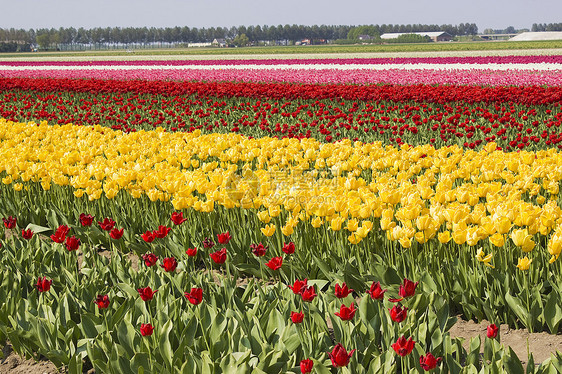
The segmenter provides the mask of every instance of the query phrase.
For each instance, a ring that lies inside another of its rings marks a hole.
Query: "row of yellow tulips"
[[[430,145],[414,147],[405,144],[399,148],[379,144],[346,141],[328,144],[309,139],[250,138],[236,134],[168,133],[161,129],[126,134],[99,126],[91,127],[12,122],[0,119],[0,169],[3,183],[21,191],[27,181],[40,182],[44,190],[52,184],[73,186],[76,197],[86,196],[93,201],[104,195],[111,200],[121,189],[136,198],[146,194],[151,200],[170,201],[176,209],[214,210],[217,205],[254,210],[264,225],[262,233],[271,237],[279,228],[284,236],[290,236],[298,225],[325,226],[333,231],[348,230],[351,244],[359,243],[373,230],[384,230],[388,239],[408,248],[416,241],[422,244],[434,238],[442,243],[452,240],[457,244],[480,245],[487,239],[493,246],[503,247],[508,237],[525,252],[533,251],[537,237],[550,236],[547,248],[554,263],[562,250],[562,212],[558,200],[559,184],[562,177],[562,154],[555,150],[509,153],[498,151],[492,142],[479,152],[453,147],[435,149]],[[278,228],[270,220],[280,215],[285,218],[283,226]]]

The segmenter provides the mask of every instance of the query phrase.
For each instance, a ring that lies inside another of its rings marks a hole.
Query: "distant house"
[[[226,47],[227,45],[226,40],[222,38],[217,38],[219,39],[214,39],[212,43],[210,43],[214,46],[222,47]]]
[[[195,47],[208,47],[212,46],[212,43],[206,42],[199,42],[197,43],[188,43],[188,47],[190,48]]]
[[[369,35],[359,35],[358,38],[360,40],[369,40],[373,39],[373,37]]]
[[[395,39],[402,35],[409,34],[414,34],[422,36],[428,36],[431,40],[435,42],[448,41],[452,40],[453,36],[448,33],[443,31],[437,32],[420,32],[398,33],[386,33],[381,35],[381,39]]]

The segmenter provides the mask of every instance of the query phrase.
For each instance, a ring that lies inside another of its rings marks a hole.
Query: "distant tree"
[[[39,48],[45,50],[49,48],[51,43],[50,36],[48,33],[41,33],[36,36],[36,41],[39,46]]]
[[[350,30],[347,35],[347,38],[351,40],[357,40],[359,39],[359,35],[368,35],[372,37],[378,37],[379,35],[378,31],[375,27],[371,25],[372,26],[361,26],[355,27],[351,29]]]
[[[245,35],[247,34],[240,34],[235,37],[233,41],[233,44],[239,47],[247,46],[249,43],[249,38]]]
[[[403,34],[394,39],[390,39],[386,40],[386,42],[391,43],[424,43],[431,42],[431,40],[428,36],[424,36],[417,34]]]

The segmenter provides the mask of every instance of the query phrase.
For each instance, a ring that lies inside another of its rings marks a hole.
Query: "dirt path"
[[[500,325],[500,341],[502,345],[511,347],[517,355],[524,365],[528,359],[528,352],[532,352],[535,364],[539,364],[549,358],[551,354],[557,351],[562,352],[562,334],[552,335],[546,332],[534,333],[530,333],[524,329],[511,329],[506,325]],[[465,339],[463,346],[468,349],[470,338],[480,335],[482,346],[481,350],[483,353],[484,340],[487,338],[486,333],[489,322],[485,321],[478,323],[471,321],[464,321],[459,318],[458,322],[451,328],[450,333],[452,337],[460,337]]]
[[[26,359],[13,352],[11,345],[7,344],[2,350],[4,358],[0,360],[0,374],[57,374],[62,373],[50,362],[46,360],[35,361],[34,359]]]

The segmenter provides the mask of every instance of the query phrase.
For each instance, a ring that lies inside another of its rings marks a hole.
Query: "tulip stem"
[[[533,331],[533,322],[531,316],[530,294],[530,282],[529,278],[531,269],[527,270],[527,274],[524,275],[524,288],[526,292],[527,305],[527,313],[528,319],[527,319],[529,332],[532,333]]]
[[[204,327],[202,323],[201,315],[199,306],[195,306],[195,314],[199,322],[200,327],[201,327],[202,336],[205,343],[206,348],[210,355],[210,346],[207,340]]]
[[[152,361],[151,348],[149,342],[149,341],[151,338],[151,336],[146,336],[145,339],[143,339],[145,343],[148,355],[148,359],[149,367],[152,367]]]

